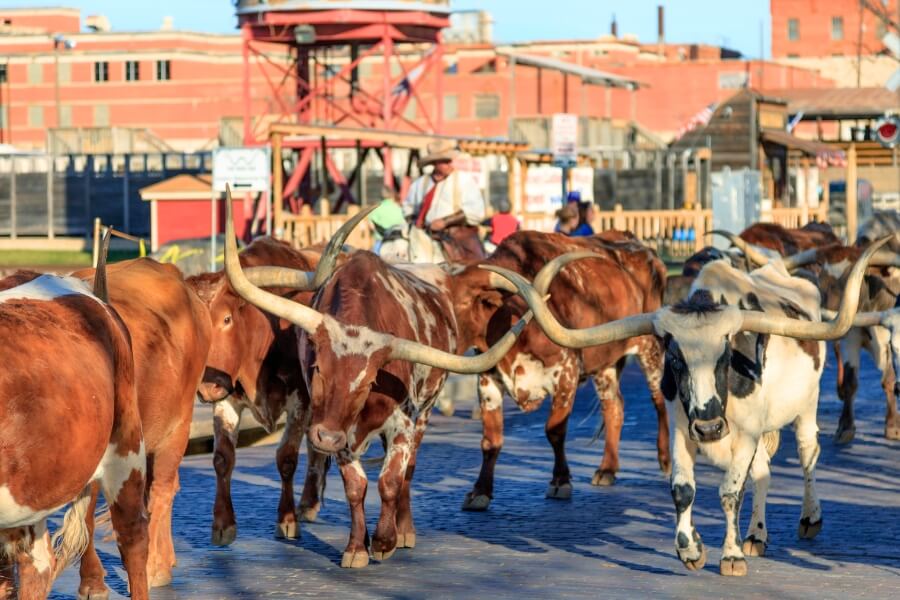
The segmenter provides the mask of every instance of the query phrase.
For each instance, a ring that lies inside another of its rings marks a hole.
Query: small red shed
[[[225,206],[222,193],[212,192],[212,178],[210,174],[181,174],[140,189],[141,200],[151,202],[151,246],[154,253],[160,246],[171,241],[182,239],[210,237],[212,228],[213,213],[211,203],[216,199],[216,233],[223,233],[225,228]],[[237,237],[243,238],[248,221],[244,216],[251,211],[245,211],[245,198],[233,198],[233,207]]]

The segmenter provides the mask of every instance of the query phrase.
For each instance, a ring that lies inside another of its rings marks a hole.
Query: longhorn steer
[[[134,599],[147,599],[147,520],[144,509],[145,454],[135,390],[133,363],[128,331],[113,309],[104,303],[103,277],[94,292],[79,278],[21,273],[0,281],[0,335],[3,341],[0,357],[4,367],[0,373],[0,584],[0,598],[16,597],[16,569],[20,599],[46,598],[57,575],[83,552],[89,540],[85,522],[91,497],[91,483],[98,480],[110,507],[111,519]],[[46,518],[68,503],[72,503],[54,540],[59,542],[54,551],[47,528]]]
[[[819,454],[816,419],[819,383],[825,356],[825,343],[812,341],[838,338],[849,329],[858,304],[858,294],[868,259],[886,239],[868,249],[852,270],[837,318],[832,322],[819,322],[819,292],[812,283],[790,276],[780,263],[768,265],[747,274],[720,260],[705,265],[694,283],[692,298],[677,305],[583,330],[564,329],[542,301],[543,286],[531,287],[520,275],[489,266],[515,283],[535,313],[535,318],[553,341],[569,347],[583,347],[653,333],[662,339],[666,349],[663,391],[673,401],[673,455],[672,494],[676,510],[676,551],[689,570],[703,568],[707,552],[692,522],[691,510],[695,494],[694,461],[698,450],[726,472],[719,490],[726,526],[720,571],[723,575],[744,575],[748,572],[744,554],[763,555],[768,541],[765,517],[765,502],[769,480],[769,459],[778,430],[789,423],[794,424],[805,484],[799,536],[813,538],[821,529],[822,515],[815,489],[815,465]],[[747,472],[754,482],[753,517],[742,545],[739,530],[739,516]],[[549,277],[564,263],[563,259],[548,265]]]
[[[741,238],[752,244],[773,250],[784,256],[795,254],[803,250],[815,248],[841,242],[828,224],[810,222],[800,229],[788,229],[773,223],[755,223],[740,233]]]
[[[149,525],[149,549],[148,572],[151,588],[171,583],[171,569],[177,564],[171,532],[172,503],[179,487],[178,468],[187,446],[197,386],[202,374],[210,339],[209,314],[199,298],[186,286],[179,270],[173,265],[163,265],[147,257],[110,265],[107,270],[110,303],[123,320],[130,334],[134,358],[137,397],[146,452]],[[90,535],[91,541],[81,563],[81,582],[78,597],[89,598],[103,597],[109,593],[103,581],[104,571]],[[88,513],[88,530],[93,533],[93,515],[98,493],[95,485]],[[94,268],[73,273],[75,277],[93,281],[95,274]]]
[[[301,271],[248,269],[249,279],[244,274],[238,260],[229,204],[226,234],[226,273],[235,291],[249,302],[300,327],[300,364],[311,395],[312,416],[308,435],[313,445],[323,452],[336,455],[351,512],[351,535],[340,564],[345,567],[362,567],[369,563],[369,542],[363,506],[368,481],[360,461],[371,441],[380,436],[386,450],[378,485],[383,507],[371,546],[375,559],[387,560],[397,548],[414,547],[416,540],[411,511],[409,489],[419,448],[431,410],[449,371],[480,372],[491,367],[513,343],[529,316],[519,322],[494,348],[475,358],[460,357],[456,321],[449,295],[449,274],[433,265],[390,266],[371,252],[358,252],[350,256],[345,264],[333,272],[333,258],[342,243],[341,234],[332,239],[314,276]],[[254,286],[288,285],[297,288],[320,288],[309,308]],[[347,223],[344,235],[371,211],[362,211]]]
[[[478,390],[483,422],[482,461],[480,476],[464,500],[463,510],[486,510],[493,495],[494,468],[503,443],[503,421],[502,398],[505,390],[526,413],[538,409],[547,395],[552,397],[552,408],[544,429],[554,452],[553,475],[546,494],[548,498],[569,499],[573,488],[564,450],[567,425],[579,383],[590,377],[600,399],[605,429],[605,445],[602,462],[594,475],[592,485],[613,485],[619,465],[618,450],[625,407],[619,387],[619,376],[627,354],[636,354],[647,379],[658,418],[658,459],[663,472],[670,471],[668,426],[664,401],[659,386],[662,370],[662,357],[657,340],[648,336],[579,351],[563,348],[549,340],[536,325],[528,325],[511,351],[491,370],[480,375]],[[509,328],[509,324],[527,310],[520,298],[501,292],[496,281],[478,265],[504,266],[531,279],[548,262],[566,252],[590,250],[599,256],[594,260],[577,262],[552,283],[550,302],[553,310],[568,326],[584,327],[656,309],[661,305],[666,276],[664,264],[650,250],[623,232],[605,232],[604,236],[572,238],[562,235],[529,231],[516,233],[504,240],[487,260],[468,267],[453,277],[452,292],[461,335],[460,347],[474,346],[483,351]]]
[[[241,417],[246,408],[269,433],[273,432],[281,415],[287,413],[289,426],[285,428],[276,453],[276,465],[282,481],[275,533],[278,538],[298,538],[299,528],[295,507],[293,483],[309,405],[308,391],[298,370],[297,335],[291,324],[265,313],[239,296],[230,285],[223,271],[190,277],[187,282],[198,294],[208,308],[212,322],[212,341],[199,393],[204,402],[214,402],[214,465],[216,473],[216,496],[213,510],[212,541],[213,545],[229,545],[237,535],[237,525],[230,490]],[[244,267],[275,266],[306,271],[315,268],[319,258],[319,252],[298,251],[283,242],[264,236],[254,241],[241,252],[240,261]],[[300,513],[303,520],[312,521],[318,512],[325,481],[326,458],[309,446],[309,466],[300,505]],[[278,288],[269,290],[305,304],[310,302],[313,293]]]

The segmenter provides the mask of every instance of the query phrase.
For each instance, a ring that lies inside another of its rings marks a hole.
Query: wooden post
[[[270,235],[274,234],[276,237],[280,237],[284,226],[282,213],[283,205],[283,175],[282,152],[282,134],[276,133],[272,135],[272,143],[273,193],[272,197],[273,207],[273,232],[269,232]]]
[[[614,207],[613,224],[613,229],[621,231],[626,231],[626,221],[622,205],[617,203]]]
[[[518,214],[521,210],[521,205],[516,197],[516,167],[517,159],[512,153],[507,154],[507,174],[508,178],[507,185],[507,194],[509,205],[511,208],[513,214]]]
[[[695,233],[694,250],[696,252],[702,249],[704,245],[705,239],[706,228],[704,220],[704,210],[700,203],[696,203],[694,208],[693,223],[693,228]]]
[[[99,260],[99,256],[101,237],[101,219],[97,216],[93,222],[92,258],[92,266],[96,268]]]
[[[846,203],[847,243],[852,245],[856,242],[857,226],[857,152],[855,143],[851,143],[848,153],[847,158],[846,195]]]

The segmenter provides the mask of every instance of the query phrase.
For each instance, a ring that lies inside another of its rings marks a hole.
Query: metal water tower
[[[268,126],[275,122],[439,134],[442,128],[442,88],[443,58],[441,29],[449,26],[450,0],[234,0],[243,42],[243,136],[245,145],[264,144]],[[328,154],[329,148],[353,147],[353,141],[331,142],[325,138],[293,141],[288,145],[297,151],[296,166],[286,185],[285,196],[295,192],[307,174],[310,163],[324,166],[330,173],[336,170]],[[268,85],[268,98],[252,98],[251,76],[261,72]],[[265,114],[258,114],[261,99],[268,104]],[[409,104],[415,103],[415,118],[410,118]],[[380,156],[390,165],[388,150]]]

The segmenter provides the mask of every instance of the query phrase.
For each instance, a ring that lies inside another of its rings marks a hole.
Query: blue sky
[[[573,39],[592,38],[608,32],[612,14],[616,15],[620,33],[636,33],[642,41],[650,42],[656,39],[656,8],[659,3],[666,8],[666,36],[669,41],[706,43],[726,46],[741,51],[745,56],[756,57],[760,56],[760,26],[764,26],[765,56],[769,55],[769,2],[765,0],[551,0],[452,0],[452,7],[459,10],[480,8],[491,12],[495,20],[494,34],[497,41],[506,42],[539,39]],[[0,0],[0,7],[61,5],[81,8],[83,15],[101,13],[109,17],[114,30],[150,30],[158,28],[164,16],[173,16],[176,28],[215,32],[232,32],[235,26],[231,0]],[[548,10],[548,5],[553,6],[552,15]]]

